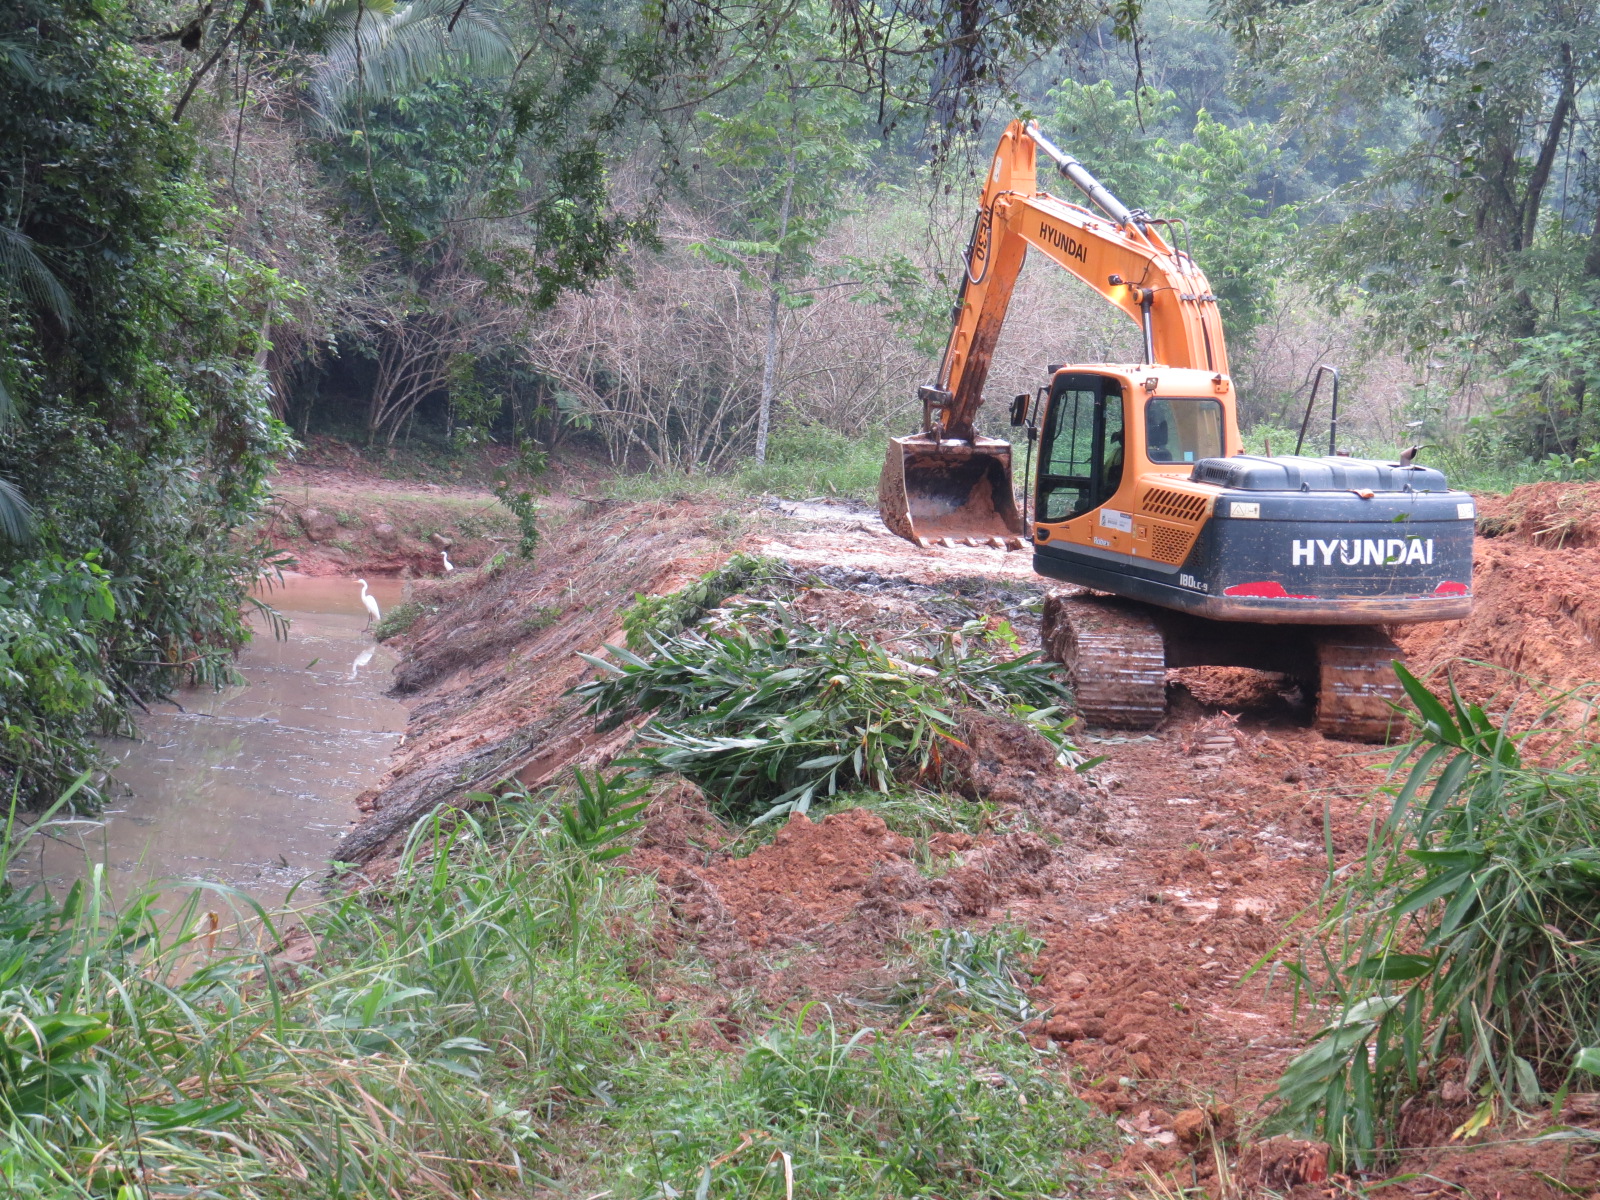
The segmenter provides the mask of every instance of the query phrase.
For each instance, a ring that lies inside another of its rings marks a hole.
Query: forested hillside
[[[16,0],[0,28],[0,364],[4,769],[29,796],[57,790],[83,763],[82,738],[181,681],[221,679],[243,633],[239,605],[269,555],[250,531],[269,464],[309,438],[335,435],[379,460],[402,451],[439,463],[492,441],[514,477],[569,452],[623,470],[705,476],[761,460],[872,459],[884,428],[902,429],[945,335],[976,185],[998,128],[1014,114],[1033,115],[1130,203],[1185,222],[1188,242],[1221,296],[1251,439],[1285,444],[1320,361],[1345,371],[1348,438],[1358,451],[1418,443],[1467,484],[1589,475],[1600,432],[1590,395],[1600,342],[1600,180],[1592,153],[1600,41],[1590,5],[1278,4],[1259,0],[886,5],[813,3],[577,5],[459,0],[228,0],[199,7],[143,0]],[[1026,273],[996,361],[994,394],[1032,389],[1045,361],[1125,357],[1135,332],[1074,280],[1037,266]]]

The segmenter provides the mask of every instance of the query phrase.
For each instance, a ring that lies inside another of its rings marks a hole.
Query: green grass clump
[[[1595,742],[1579,742],[1575,755],[1557,768],[1527,763],[1519,747],[1522,740],[1452,693],[1445,703],[1405,670],[1396,667],[1416,710],[1417,736],[1396,761],[1412,767],[1363,859],[1344,870],[1316,942],[1335,1013],[1308,1050],[1291,1062],[1277,1088],[1285,1122],[1328,1139],[1348,1162],[1370,1163],[1408,1096],[1440,1081],[1437,1071],[1447,1057],[1464,1061],[1464,1084],[1479,1101],[1479,1129],[1503,1106],[1535,1106],[1570,1082],[1578,1048],[1600,1044],[1600,751]],[[1313,979],[1311,964],[1301,962],[1299,979]]]
[[[772,434],[765,464],[750,459],[722,474],[659,469],[616,477],[605,486],[606,495],[617,500],[638,501],[692,497],[733,499],[741,497],[769,495],[792,501],[818,497],[873,503],[887,448],[888,433],[876,430],[854,437],[816,426],[777,428]]]
[[[1066,1194],[1084,1181],[1071,1155],[1106,1139],[1104,1124],[1070,1091],[1062,1074],[1043,1065],[1026,1041],[1013,1035],[976,1032],[948,1043],[893,1030],[844,1029],[815,1008],[773,1027],[730,1066],[665,1089],[646,1122],[636,1107],[622,1125],[642,1147],[625,1170],[656,1195],[784,1196],[791,1175],[794,1195],[860,1200],[888,1197],[1033,1197]]]
[[[872,791],[856,792],[839,798],[837,804],[866,809],[878,815],[892,832],[908,837],[921,846],[937,833],[964,833],[975,836],[990,831],[994,825],[998,806],[988,801],[971,799],[958,793],[917,788],[904,788],[883,792]]]
[[[1015,714],[1054,740],[1069,763],[1082,760],[1063,736],[1058,712],[1067,695],[1050,667],[1033,653],[1010,658],[990,644],[981,621],[950,633],[907,635],[890,650],[876,640],[839,627],[820,631],[789,618],[780,607],[766,624],[755,620],[709,636],[692,630],[658,643],[650,659],[611,646],[612,660],[583,656],[605,674],[574,689],[597,714],[615,719],[633,708],[653,713],[637,763],[652,771],[680,773],[701,786],[726,816],[763,822],[788,812],[806,812],[814,800],[861,788],[887,793],[911,778],[940,784],[944,755],[955,746],[956,710],[962,706]]]
[[[888,434],[880,429],[855,438],[818,426],[780,428],[771,435],[766,463],[747,462],[737,473],[737,484],[751,494],[766,494],[793,500],[820,497],[875,502],[879,477],[884,465]]]
[[[437,611],[437,606],[426,603],[420,600],[407,600],[390,608],[373,628],[374,640],[381,641],[406,633],[424,617]]]

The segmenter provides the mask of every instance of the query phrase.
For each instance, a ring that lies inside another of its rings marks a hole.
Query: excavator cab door
[[[1120,485],[1125,459],[1125,429],[1122,387],[1118,379],[1104,375],[1062,372],[1052,382],[1040,446],[1036,493],[1035,520],[1041,523],[1056,523],[1077,517],[1105,503]]]

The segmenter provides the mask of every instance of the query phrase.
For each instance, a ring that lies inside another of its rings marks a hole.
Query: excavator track
[[[1314,727],[1325,736],[1336,739],[1381,743],[1388,739],[1405,724],[1391,704],[1403,701],[1404,693],[1392,665],[1404,655],[1381,628],[1354,626],[1323,631],[1315,637],[1318,684]]]
[[[1064,597],[1052,594],[1046,600],[1040,634],[1046,658],[1064,664],[1081,717],[1089,725],[1144,730],[1158,724],[1166,712],[1164,637],[1158,624],[1135,606],[1108,597]]]

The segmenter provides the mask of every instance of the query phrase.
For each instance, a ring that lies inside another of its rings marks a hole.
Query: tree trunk
[[[769,276],[767,327],[767,335],[762,377],[754,458],[759,463],[766,462],[777,361],[779,322],[781,310],[782,247],[791,215],[797,152],[792,148],[788,157],[786,182],[779,215],[778,248],[774,255]]]
[[[1594,215],[1583,265],[1583,276],[1579,287],[1591,291],[1600,281],[1600,211]],[[1580,367],[1571,382],[1571,397],[1570,402],[1574,415],[1575,443],[1581,447],[1585,432],[1585,412],[1587,396],[1587,376]]]

